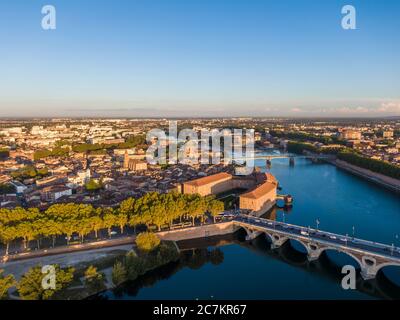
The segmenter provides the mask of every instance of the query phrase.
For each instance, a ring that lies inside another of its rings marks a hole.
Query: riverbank
[[[9,255],[6,260],[3,259],[3,266],[14,261],[36,259],[51,256],[58,256],[66,253],[73,254],[71,253],[97,250],[99,249],[112,248],[129,245],[133,245],[136,238],[136,236],[128,236],[115,239],[104,240],[79,244],[39,250]],[[221,222],[196,226],[173,230],[163,231],[156,233],[160,240],[171,241],[180,241],[208,237],[224,235],[235,232],[232,222],[227,221],[225,222]]]
[[[235,227],[231,221],[226,221],[228,222],[224,222],[218,223],[205,225],[192,227],[181,229],[159,232],[157,234],[161,240],[181,241],[195,239],[200,238],[204,238],[216,236],[220,236],[228,234],[235,232]]]
[[[326,161],[329,163],[337,167],[369,181],[378,184],[395,192],[400,194],[400,180],[389,177],[379,173],[350,164],[342,160],[337,159],[332,161]]]
[[[56,264],[63,268],[72,267],[82,273],[89,265],[93,265],[105,274],[105,288],[110,289],[114,286],[111,279],[112,267],[117,260],[121,260],[123,256],[134,249],[135,236],[124,237],[124,238],[100,241],[96,242],[57,248],[46,250],[39,250],[28,254],[23,254],[11,256],[9,260],[1,264],[0,268],[4,270],[6,274],[13,274],[18,281],[29,269],[39,265],[52,265]],[[177,246],[176,241],[183,242],[187,245],[191,240],[202,239],[208,239],[232,234],[237,230],[231,221],[227,221],[213,224],[197,226],[174,230],[159,232],[155,234],[165,243],[171,241],[179,254],[180,248]],[[70,288],[71,297],[82,299],[94,293],[88,293],[81,278],[81,281]],[[162,264],[155,263],[140,271],[137,275],[142,275],[149,271],[159,267],[166,262],[161,260]],[[9,295],[13,299],[20,299],[13,292]]]
[[[14,261],[7,264],[4,268],[5,274],[12,274],[17,281],[20,281],[23,276],[30,270],[38,266],[51,265],[59,265],[62,269],[67,268],[73,268],[73,280],[66,288],[54,295],[51,299],[62,300],[78,300],[85,299],[93,295],[96,295],[105,290],[109,290],[114,289],[122,283],[129,281],[133,281],[151,271],[178,260],[180,255],[180,250],[176,243],[172,241],[161,241],[161,243],[150,251],[143,251],[139,249],[134,245],[119,246],[118,248],[109,248],[93,250],[89,252],[77,252],[66,255],[51,256],[21,261]],[[93,287],[86,282],[85,275],[89,267],[94,267],[103,277],[100,285]],[[119,274],[118,282],[115,281],[113,273],[117,262],[125,270],[124,274]],[[14,286],[9,291],[9,299],[16,300],[22,300]]]

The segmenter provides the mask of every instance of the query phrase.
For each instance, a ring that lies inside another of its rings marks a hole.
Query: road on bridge
[[[396,247],[346,236],[300,226],[293,225],[281,222],[245,215],[238,215],[232,220],[259,227],[273,231],[277,231],[300,237],[306,238],[327,244],[331,244],[335,246],[340,246],[384,256],[393,259],[400,259],[400,248]]]

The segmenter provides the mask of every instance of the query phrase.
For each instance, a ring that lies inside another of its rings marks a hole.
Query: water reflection
[[[277,250],[271,250],[268,241],[262,236],[249,243],[244,242],[244,231],[239,231],[233,238],[211,239],[178,243],[183,251],[181,258],[177,263],[169,264],[115,290],[107,292],[104,297],[121,299],[160,299],[208,297],[213,296],[223,299],[238,298],[261,299],[291,298],[296,299],[367,299],[368,297],[390,299],[400,299],[400,268],[383,268],[374,280],[364,281],[359,275],[357,279],[357,290],[343,290],[340,285],[342,277],[341,265],[355,263],[346,256],[333,251],[325,251],[317,261],[309,262],[297,243],[288,242]],[[320,221],[319,229],[341,234],[352,233],[352,226],[356,226],[356,236],[364,239],[386,243],[393,243],[400,227],[399,200],[397,196],[377,186],[327,164],[316,165],[305,159],[296,159],[295,166],[289,167],[287,159],[275,159],[270,170],[277,178],[282,188],[279,193],[293,195],[294,201],[292,209],[286,210],[281,202],[264,217],[299,225],[316,227],[316,221]],[[213,252],[217,247],[222,253]],[[214,268],[211,261],[219,264]],[[230,280],[235,276],[235,281]]]
[[[261,252],[266,255],[275,259],[278,259],[298,268],[324,276],[337,283],[340,284],[344,275],[341,273],[342,265],[351,264],[355,266],[357,270],[357,276],[356,289],[361,292],[365,293],[374,297],[384,299],[400,299],[400,287],[396,283],[400,274],[397,274],[395,279],[388,277],[384,271],[380,271],[375,279],[366,281],[360,276],[358,264],[354,261],[348,261],[350,257],[346,254],[328,250],[323,252],[318,260],[308,261],[306,253],[299,250],[297,246],[290,241],[288,241],[278,249],[272,250],[267,238],[261,236],[250,242],[240,242],[239,244],[246,247],[250,250],[260,253]],[[238,236],[241,240],[245,235],[244,233]]]
[[[164,280],[169,278],[184,268],[188,268],[194,270],[202,268],[206,264],[210,263],[213,265],[218,265],[222,263],[224,259],[224,253],[217,247],[213,247],[209,248],[205,247],[206,248],[199,248],[187,249],[181,252],[180,258],[177,262],[173,262],[149,272],[134,281],[129,281],[123,284],[112,291],[113,298],[120,298],[124,296],[129,296],[130,299],[136,297],[141,289],[145,287],[150,287],[154,285],[159,281]],[[107,292],[91,298],[98,299],[106,299],[110,297],[110,292]]]
[[[272,250],[267,238],[261,236],[250,242],[244,241],[245,235],[245,231],[241,230],[234,235],[229,237],[217,237],[192,241],[187,241],[179,243],[181,250],[181,255],[179,260],[159,268],[148,273],[134,281],[126,283],[112,291],[109,291],[94,298],[97,299],[135,299],[142,288],[154,286],[157,282],[168,279],[183,269],[187,268],[191,270],[196,270],[204,267],[208,264],[219,265],[224,262],[224,254],[221,246],[230,245],[238,245],[247,249],[259,255],[278,260],[307,272],[312,273],[317,276],[322,276],[339,285],[342,279],[341,269],[342,265],[350,263],[341,254],[327,251],[322,254],[318,260],[309,262],[306,254],[297,250],[293,244],[289,241],[279,248]],[[356,287],[358,291],[379,299],[400,299],[400,288],[386,276],[385,272],[379,272],[376,279],[365,281],[360,277],[358,269]]]

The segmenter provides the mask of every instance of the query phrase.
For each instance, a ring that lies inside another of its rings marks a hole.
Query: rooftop
[[[200,178],[186,182],[185,183],[186,185],[199,186],[203,186],[212,183],[222,180],[231,179],[233,175],[223,172],[216,174]]]
[[[258,186],[251,191],[248,192],[241,195],[239,196],[242,197],[247,198],[256,199],[260,198],[276,188],[276,184],[275,183],[266,181],[262,184]]]

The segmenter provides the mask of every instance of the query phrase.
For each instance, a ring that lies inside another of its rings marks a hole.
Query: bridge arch
[[[308,254],[309,250],[310,250],[309,245],[300,240],[295,238],[289,237],[290,243],[293,248],[298,251],[305,254]],[[300,250],[297,248],[296,248],[299,244],[301,249],[302,248],[305,250]]]
[[[387,263],[382,263],[377,265],[376,268],[376,270],[377,272],[382,271],[383,268],[386,267],[392,267],[392,266],[396,267],[400,267],[400,263],[392,262],[385,262]]]
[[[244,230],[244,231],[246,235],[245,239],[246,241],[253,240],[259,236],[259,235],[263,233],[264,232],[260,231],[256,228],[249,227],[245,226],[239,226],[241,227],[237,230]]]
[[[390,294],[395,292],[396,296],[395,299],[399,299],[400,295],[399,289],[400,287],[400,264],[393,262],[389,262],[385,263],[382,263],[377,266],[377,272],[376,270],[377,278],[377,283],[381,292]],[[390,298],[393,299],[394,297]]]
[[[342,250],[338,250],[338,248],[327,246],[329,247],[322,247],[320,250],[320,254],[327,251],[333,251],[339,253],[340,253],[351,258],[355,261],[358,267],[362,269],[363,265],[363,263],[358,257],[351,253],[347,251]],[[333,260],[332,262],[334,262]],[[328,258],[329,260],[329,257]]]
[[[268,232],[264,232],[265,237],[270,241],[268,242],[274,243],[274,239],[272,235],[273,234],[271,234]]]

